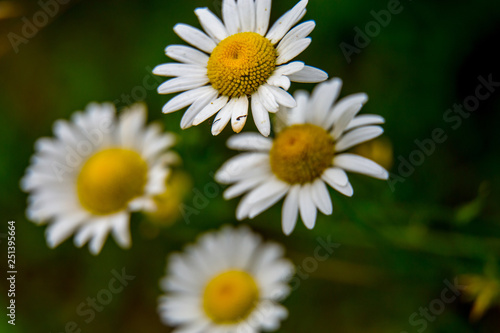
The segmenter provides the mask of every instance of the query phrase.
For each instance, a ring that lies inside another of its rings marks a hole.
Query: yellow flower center
[[[274,174],[280,179],[290,184],[302,184],[310,182],[321,176],[324,171],[332,165],[334,154],[334,141],[327,131],[318,126],[310,124],[301,124],[299,125],[294,125],[284,129],[277,137],[274,142],[270,152],[270,158],[271,168]]]
[[[99,152],[92,156],[86,161],[81,170],[77,180],[77,191],[80,202],[84,208],[94,214],[101,215],[106,215],[114,213],[127,208],[127,204],[134,198],[140,196],[143,192],[147,179],[147,174],[148,168],[146,163],[139,154],[132,150],[117,148],[111,148]]]
[[[276,66],[277,52],[269,40],[257,33],[251,32],[244,32],[232,35],[221,41],[213,51],[209,59],[207,67],[207,72],[211,85],[222,95],[233,97],[239,97],[253,94],[271,76]]]
[[[259,294],[258,288],[252,276],[243,271],[237,270],[230,270],[215,277],[206,285],[203,297],[203,306],[206,313],[216,324],[233,324],[245,320],[255,307],[258,300]]]

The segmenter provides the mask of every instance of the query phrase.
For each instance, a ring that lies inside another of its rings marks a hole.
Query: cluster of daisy
[[[204,31],[185,24],[175,25],[174,32],[191,46],[175,45],[166,47],[166,55],[179,62],[157,66],[153,73],[171,78],[158,88],[160,94],[180,93],[164,105],[163,112],[170,113],[187,107],[180,125],[183,130],[213,117],[211,133],[217,136],[230,122],[234,133],[242,132],[250,112],[259,133],[241,133],[228,138],[227,147],[243,152],[225,163],[215,175],[218,182],[230,185],[224,193],[225,200],[244,195],[235,211],[237,219],[253,218],[284,198],[281,223],[284,234],[289,235],[294,229],[299,215],[307,228],[314,228],[318,210],[325,215],[332,214],[332,203],[327,185],[346,196],[353,196],[353,190],[346,171],[387,180],[388,172],[375,162],[352,152],[351,148],[380,136],[384,119],[377,115],[357,115],[368,98],[363,92],[339,99],[342,82],[338,78],[319,84],[310,95],[304,91],[297,91],[293,96],[287,92],[293,82],[312,83],[326,81],[329,76],[323,71],[294,60],[312,42],[308,36],[316,26],[313,21],[299,23],[306,13],[307,0],[302,0],[270,26],[271,0],[222,0],[222,20],[205,7],[194,10]],[[158,124],[146,124],[146,108],[140,103],[116,114],[115,106],[108,104],[89,104],[84,112],[75,112],[71,122],[60,120],[54,126],[55,138],[41,138],[35,144],[36,152],[20,184],[29,194],[27,216],[36,223],[49,223],[46,233],[47,244],[54,248],[73,234],[76,247],[88,243],[92,254],[99,254],[110,231],[121,247],[130,247],[129,221],[131,212],[139,211],[151,214],[157,210],[165,218],[165,202],[171,199],[169,177],[172,167],[180,158],[169,149],[175,144],[175,135],[164,132]],[[203,234],[195,245],[188,246],[183,253],[170,255],[166,276],[160,283],[166,294],[160,300],[159,312],[166,324],[180,327],[177,332],[257,332],[263,330],[276,330],[288,312],[279,302],[291,291],[288,282],[294,271],[291,261],[285,259],[283,246],[264,241],[246,227],[237,228],[225,227],[219,231]],[[272,138],[270,113],[274,114],[274,133]]]

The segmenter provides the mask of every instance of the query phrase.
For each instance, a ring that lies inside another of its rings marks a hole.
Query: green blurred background
[[[437,127],[448,137],[409,175],[390,183],[352,174],[355,196],[349,199],[331,190],[334,209],[332,217],[319,215],[315,229],[309,232],[300,222],[290,237],[283,236],[280,225],[281,205],[277,205],[251,221],[244,221],[265,237],[285,244],[289,258],[307,275],[294,280],[296,289],[284,303],[291,313],[278,332],[455,332],[500,332],[498,263],[500,251],[499,139],[500,101],[497,90],[461,123],[443,119],[448,109],[475,93],[479,76],[500,81],[498,44],[500,39],[500,5],[499,1],[402,0],[402,10],[347,62],[339,45],[346,43],[355,46],[356,27],[362,30],[374,19],[372,12],[387,9],[388,1],[311,0],[305,20],[314,19],[317,24],[311,45],[298,59],[344,79],[343,95],[364,91],[371,99],[361,112],[381,114],[387,119],[385,137],[392,142],[394,158],[391,174],[402,177],[401,158],[408,161],[418,148],[415,140],[425,141]],[[220,192],[200,211],[167,227],[155,225],[139,214],[132,215],[132,249],[123,251],[109,238],[99,256],[91,256],[86,248],[77,250],[70,239],[54,250],[46,248],[43,227],[37,227],[25,218],[26,197],[18,187],[38,137],[52,136],[52,123],[84,108],[89,101],[115,101],[120,108],[139,100],[148,103],[150,119],[162,122],[167,130],[178,133],[180,143],[175,148],[184,159],[181,168],[190,174],[195,191],[188,190],[184,205],[192,207],[195,193],[214,183],[211,175],[234,153],[225,147],[230,128],[214,139],[207,123],[181,132],[179,125],[183,111],[163,116],[160,110],[171,96],[157,95],[155,88],[162,80],[149,74],[154,66],[170,61],[162,51],[167,45],[183,43],[171,30],[179,21],[199,27],[193,9],[207,6],[220,16],[220,1],[194,0],[73,0],[61,6],[54,18],[33,37],[18,45],[15,53],[9,41],[9,32],[21,36],[25,16],[29,21],[42,7],[35,1],[0,1],[0,192],[2,273],[5,269],[7,220],[16,220],[17,256],[16,327],[8,326],[5,314],[0,322],[0,332],[65,332],[65,323],[74,321],[83,332],[169,332],[157,316],[158,281],[164,273],[166,255],[195,240],[198,233],[227,224],[239,224],[234,218],[237,200],[223,201],[221,187],[214,187]],[[448,280],[474,274],[485,310],[483,317],[469,320],[474,298],[459,297],[430,319],[411,315],[440,298]],[[88,323],[75,312],[78,306],[107,286],[114,270],[124,269],[136,278]],[[341,244],[327,260],[310,264],[320,237]],[[294,5],[296,1],[273,1],[272,21]],[[2,278],[1,305],[7,304],[6,279]],[[293,84],[290,91],[300,88],[309,89],[313,86]],[[244,130],[254,130],[251,121]]]

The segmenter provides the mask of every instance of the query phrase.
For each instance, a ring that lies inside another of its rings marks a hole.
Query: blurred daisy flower
[[[384,119],[377,115],[364,115],[356,116],[368,98],[366,94],[360,93],[348,96],[336,102],[343,82],[337,78],[318,85],[310,97],[306,91],[296,91],[297,108],[283,109],[280,115],[283,123],[275,139],[261,137],[258,133],[245,133],[231,137],[228,141],[228,147],[248,152],[239,155],[226,162],[216,174],[216,180],[225,184],[233,184],[224,193],[225,199],[230,199],[248,192],[239,203],[236,214],[238,219],[253,218],[285,197],[282,212],[282,230],[287,236],[294,230],[299,210],[305,226],[310,229],[314,227],[318,208],[325,215],[332,214],[332,203],[325,183],[346,196],[353,196],[353,189],[348,179],[346,171],[364,174],[379,179],[388,179],[388,173],[384,168],[371,160],[346,151],[361,143],[375,138],[383,133],[383,128],[375,125],[384,123]]]
[[[283,257],[284,251],[283,247],[274,243],[263,243],[260,236],[253,233],[246,227],[235,228],[225,227],[219,231],[207,233],[199,238],[197,244],[188,246],[184,253],[170,255],[166,278],[161,279],[161,288],[167,293],[160,298],[159,313],[166,325],[179,326],[174,332],[222,332],[226,333],[271,331],[279,328],[280,322],[288,316],[287,309],[277,303],[291,292],[288,283],[295,269],[291,262]]]
[[[159,94],[168,94],[186,91],[171,99],[163,108],[163,113],[170,113],[189,106],[182,119],[180,126],[184,129],[197,125],[216,114],[212,127],[212,135],[218,135],[230,121],[234,132],[240,132],[246,123],[249,105],[257,128],[265,137],[270,134],[269,112],[278,112],[279,106],[294,107],[297,103],[287,91],[292,81],[299,82],[320,82],[327,79],[327,73],[298,61],[290,62],[310,45],[311,39],[307,37],[315,27],[314,21],[308,21],[296,26],[306,13],[307,0],[302,0],[292,9],[285,14],[268,30],[272,0],[222,0],[223,22],[207,8],[197,8],[195,12],[205,32],[185,24],[177,24],[173,30],[184,40],[196,48],[174,45],[166,47],[166,55],[181,63],[170,63],[157,66],[153,74],[170,77],[176,77],[165,82],[158,89]]]
[[[75,112],[71,122],[59,119],[54,126],[55,138],[40,138],[35,145],[36,152],[21,182],[22,189],[29,193],[27,217],[38,224],[50,222],[46,232],[47,244],[53,248],[75,233],[75,245],[80,247],[88,242],[91,253],[98,255],[110,231],[119,245],[125,248],[130,246],[129,220],[131,211],[150,210],[156,209],[152,197],[165,191],[165,179],[170,171],[167,165],[177,160],[177,154],[165,151],[174,144],[175,139],[173,135],[163,133],[160,125],[156,124],[145,126],[146,110],[142,104],[137,104],[122,112],[118,120],[115,115],[115,107],[111,104],[89,104],[85,112]]]

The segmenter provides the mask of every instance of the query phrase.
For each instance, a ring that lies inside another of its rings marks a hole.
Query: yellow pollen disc
[[[206,313],[216,324],[233,324],[245,319],[252,311],[255,307],[258,300],[259,294],[258,288],[252,276],[245,272],[237,270],[230,270],[215,277],[206,285],[203,297],[203,306]]]
[[[251,32],[244,32],[232,35],[221,41],[213,51],[209,59],[207,67],[207,74],[211,84],[222,95],[232,97],[239,97],[253,94],[272,74],[276,66],[277,52],[269,40],[257,33]]]
[[[320,177],[325,170],[332,165],[334,154],[334,141],[327,131],[318,126],[309,124],[300,124],[291,126],[283,130],[274,141],[270,154],[271,169],[278,178],[290,184],[302,184],[310,182]]]
[[[130,201],[138,196],[142,195],[147,179],[147,174],[148,168],[146,163],[139,154],[132,150],[116,148],[111,148],[99,152],[92,156],[86,161],[81,170],[77,180],[77,190],[79,199],[82,206],[93,214],[102,215],[108,215],[119,211],[125,209]]]

